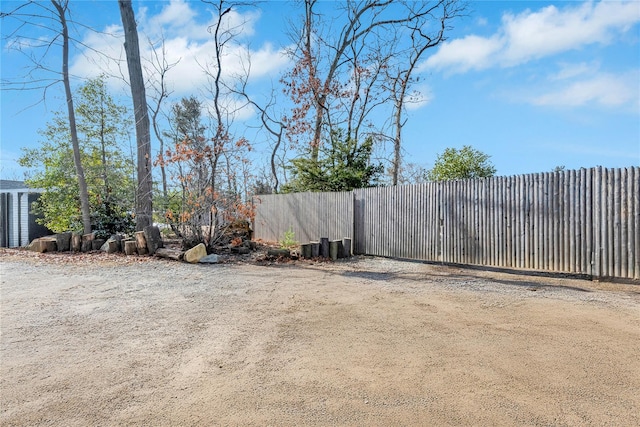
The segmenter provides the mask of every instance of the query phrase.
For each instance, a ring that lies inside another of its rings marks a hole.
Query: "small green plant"
[[[292,229],[290,226],[288,230],[284,232],[284,235],[280,242],[281,247],[290,249],[294,247],[298,246],[299,243],[295,240],[295,234]]]

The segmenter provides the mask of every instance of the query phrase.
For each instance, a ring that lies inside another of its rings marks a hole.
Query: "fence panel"
[[[640,168],[606,169],[596,168],[474,180],[465,180],[402,186],[361,189],[342,193],[306,193],[260,196],[256,198],[257,212],[255,223],[255,237],[265,240],[277,241],[290,226],[300,241],[317,240],[320,236],[335,239],[352,236],[354,253],[442,262],[584,274],[600,277],[640,278]]]
[[[254,237],[266,241],[279,241],[290,227],[295,234],[295,238],[300,242],[318,241],[320,237],[327,237],[332,240],[342,239],[346,236],[352,238],[354,222],[353,216],[354,206],[352,192],[324,193],[316,193],[307,192],[303,193],[268,195],[262,195],[254,197],[254,203],[256,207],[256,216],[254,220]]]

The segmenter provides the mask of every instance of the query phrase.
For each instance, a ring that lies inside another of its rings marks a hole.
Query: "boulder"
[[[219,256],[215,254],[211,254],[204,257],[199,260],[199,263],[208,264],[214,264],[219,262]]]
[[[60,252],[66,252],[71,250],[71,245],[72,233],[70,232],[63,232],[65,233],[60,233],[56,235],[56,239],[57,249]]]
[[[149,254],[153,255],[157,249],[163,247],[163,243],[160,231],[158,227],[153,225],[149,226],[145,226],[143,231],[146,241],[147,249]]]
[[[118,240],[112,237],[113,238],[109,238],[101,247],[100,250],[107,253],[114,253],[119,251],[119,244]]]
[[[203,258],[207,255],[206,246],[202,243],[201,243],[190,249],[184,253],[184,261],[191,263],[197,263]]]
[[[106,242],[105,239],[94,239],[91,243],[91,250],[96,251],[100,250],[105,242]]]

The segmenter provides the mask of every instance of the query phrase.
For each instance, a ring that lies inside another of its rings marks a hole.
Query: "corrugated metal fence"
[[[597,168],[473,180],[466,180],[405,186],[372,188],[343,193],[307,193],[261,196],[256,202],[255,238],[276,241],[290,226],[301,242],[327,237],[334,239],[352,236],[355,253],[430,261],[591,275],[597,277],[640,278],[640,167],[620,169]]]

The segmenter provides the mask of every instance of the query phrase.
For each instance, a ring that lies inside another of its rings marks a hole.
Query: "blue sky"
[[[456,21],[444,44],[428,53],[419,68],[424,102],[409,111],[403,139],[405,159],[428,169],[445,148],[469,145],[490,155],[499,175],[545,172],[562,165],[569,169],[598,166],[619,167],[640,165],[640,1],[627,2],[470,1],[468,16]],[[201,2],[171,1],[133,1],[142,41],[164,33],[169,57],[180,61],[169,75],[173,101],[198,92],[205,80],[198,64],[204,64],[212,46],[206,28],[212,18]],[[260,9],[239,10],[232,18],[246,22],[243,35],[235,48],[240,52],[251,51],[251,89],[256,97],[267,94],[290,65],[282,51],[290,41],[285,31],[288,21],[296,19],[300,14],[291,3],[270,1],[261,4]],[[42,93],[1,91],[0,175],[6,179],[21,179],[24,172],[16,163],[21,147],[35,147],[40,139],[37,130],[43,128],[53,112],[64,107],[62,85],[56,85],[48,91],[46,102],[30,107],[42,97]],[[112,56],[123,58],[119,10],[115,1],[72,1],[70,6],[75,20],[103,32],[99,35],[76,25],[76,34],[84,43]],[[121,71],[87,51],[75,50],[70,61],[75,84],[108,68],[114,75]],[[10,49],[11,41],[3,38],[1,54],[2,81],[12,80],[24,73],[24,58]],[[256,163],[266,162],[268,143],[247,131],[256,149]],[[113,93],[129,105],[125,86],[114,78],[111,84]],[[242,109],[238,120],[250,123],[255,117],[254,110]],[[59,66],[58,51],[52,51],[48,59],[54,68]],[[240,63],[228,59],[227,72],[235,71]],[[2,12],[11,8],[16,2],[2,1]],[[12,29],[12,24],[5,22],[2,29],[3,37]],[[144,46],[142,55],[149,55]]]

